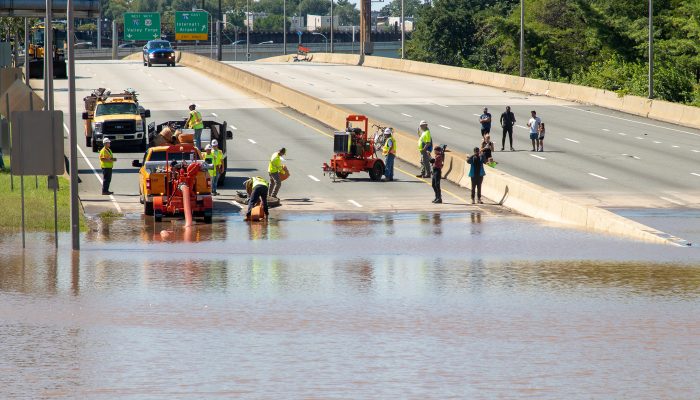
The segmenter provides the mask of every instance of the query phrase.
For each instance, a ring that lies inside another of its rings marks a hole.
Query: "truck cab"
[[[125,146],[137,146],[142,150],[146,150],[147,132],[146,118],[150,118],[150,111],[139,105],[136,92],[132,89],[128,89],[122,93],[114,94],[102,87],[93,91],[91,95],[84,98],[85,108],[83,115],[85,126],[86,146],[92,147],[93,152],[98,152],[102,146],[103,138],[110,138],[113,147]]]

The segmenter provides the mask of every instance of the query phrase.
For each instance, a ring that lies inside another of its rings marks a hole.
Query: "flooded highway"
[[[54,251],[51,234],[30,233],[24,253],[17,234],[0,233],[0,397],[9,399],[62,398],[270,398],[436,398],[630,398],[700,398],[700,384],[695,377],[700,369],[700,252],[697,247],[656,246],[551,226],[523,217],[484,212],[463,213],[350,214],[279,214],[267,224],[244,224],[237,218],[215,217],[214,224],[185,229],[181,220],[154,224],[133,213],[119,219],[94,219],[82,237],[82,252],[70,253],[70,237],[62,235],[58,252]],[[161,230],[172,230],[169,240],[162,239]]]

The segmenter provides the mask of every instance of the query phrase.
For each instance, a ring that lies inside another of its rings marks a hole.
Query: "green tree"
[[[301,0],[298,6],[298,11],[299,15],[305,17],[310,14],[313,15],[329,15],[330,11],[330,0]]]
[[[253,26],[256,32],[257,31],[278,32],[282,32],[283,28],[283,16],[275,14],[276,15],[270,15],[266,17],[255,20],[255,22]],[[290,25],[287,21],[287,28],[288,30]]]
[[[381,16],[401,17],[401,0],[393,0],[379,11]],[[420,0],[404,0],[404,14],[405,18],[417,16],[420,8],[424,7],[424,3]]]
[[[359,25],[360,12],[353,3],[349,2],[349,0],[338,0],[334,7],[334,15],[338,20],[338,25]]]

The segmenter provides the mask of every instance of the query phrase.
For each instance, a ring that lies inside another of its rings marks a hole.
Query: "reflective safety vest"
[[[106,148],[107,147],[103,147],[99,154],[100,162],[100,167],[104,169],[105,168],[113,168],[113,161],[104,161],[103,158],[107,158],[111,159],[113,158],[113,154],[111,150]]]
[[[419,151],[423,151],[425,146],[429,145],[432,141],[431,134],[429,130],[425,130],[421,135],[418,141],[418,149]]]
[[[272,156],[270,162],[269,161],[268,172],[271,173],[279,173],[284,170],[283,169],[283,168],[280,157],[279,152],[275,152]]]
[[[214,164],[215,160],[214,156],[215,155],[204,152],[202,157],[205,162],[209,165],[209,171],[208,169],[209,174],[211,177],[215,177],[217,172],[216,167]]]
[[[396,153],[396,142],[392,134],[386,141],[384,146],[383,149],[383,154],[386,155],[391,154],[395,155]]]
[[[201,113],[199,111],[193,110],[191,111],[190,112],[190,116],[187,122],[188,127],[194,129],[203,129],[204,127]]]
[[[216,149],[212,149],[212,153],[214,161],[214,166],[216,167],[220,166],[223,162],[223,152],[220,150]]]
[[[264,178],[260,177],[252,177],[252,187],[255,188],[256,186],[263,185],[261,186],[269,187],[269,184]]]

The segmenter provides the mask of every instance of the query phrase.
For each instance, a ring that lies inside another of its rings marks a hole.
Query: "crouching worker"
[[[263,218],[266,218],[268,214],[268,204],[267,200],[268,194],[269,184],[263,177],[252,177],[245,181],[244,184],[249,197],[248,206],[245,219],[247,221],[251,220],[251,213],[253,208],[261,201],[264,213]]]

